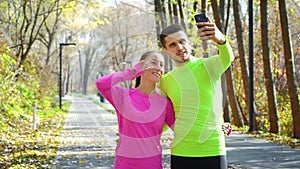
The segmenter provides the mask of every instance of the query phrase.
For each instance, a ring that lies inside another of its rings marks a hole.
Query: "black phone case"
[[[197,14],[194,16],[196,23],[201,22],[208,22],[207,16],[206,15],[201,13],[202,14]],[[202,26],[196,26],[200,29]]]

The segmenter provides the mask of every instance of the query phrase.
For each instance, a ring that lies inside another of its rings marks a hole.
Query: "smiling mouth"
[[[187,53],[185,52],[179,52],[178,51],[177,56],[179,56],[183,58],[185,58]]]
[[[160,72],[152,72],[152,74],[158,77],[161,77],[162,73]]]
[[[188,58],[188,52],[186,51],[181,51],[183,52],[179,52],[178,51],[177,56],[181,57],[181,58],[184,62],[188,60],[189,56]]]

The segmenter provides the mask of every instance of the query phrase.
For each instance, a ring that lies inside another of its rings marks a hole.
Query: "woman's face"
[[[158,82],[163,74],[164,72],[164,59],[162,55],[154,52],[155,53],[151,53],[145,60],[146,68],[144,75],[144,78],[146,78],[151,81]]]

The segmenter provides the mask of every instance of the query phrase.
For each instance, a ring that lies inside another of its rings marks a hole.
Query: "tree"
[[[159,40],[160,33],[163,28],[166,27],[167,22],[166,17],[166,13],[165,8],[163,4],[164,4],[164,0],[156,0],[154,1],[155,11],[155,19],[156,25],[157,43],[159,45],[156,45],[161,47]],[[164,62],[165,62],[164,66],[165,72],[167,72],[171,69],[169,69],[170,58],[165,56],[164,57]]]
[[[241,75],[246,98],[249,98],[250,94],[249,87],[249,78],[248,67],[246,61],[246,57],[244,44],[243,37],[243,30],[241,21],[240,16],[240,6],[239,1],[233,1],[233,10],[235,27],[238,49],[239,59],[241,71]],[[245,99],[246,105],[246,110],[250,110],[248,109],[250,105],[249,99]],[[256,111],[253,113],[256,114]],[[255,108],[255,105],[254,106]]]
[[[207,41],[203,41],[202,43],[203,53],[203,57],[207,58],[208,56],[208,45]],[[207,12],[206,7],[207,5],[206,0],[202,0],[201,3],[201,13],[205,13],[206,15],[206,10]],[[224,82],[224,76],[222,76],[222,81],[223,89],[222,87],[223,91],[225,89],[224,86],[225,82],[224,84],[225,80]]]
[[[232,66],[231,66],[226,70],[225,75],[226,79],[226,83],[228,94],[229,101],[232,112],[233,120],[234,124],[240,127],[244,126],[243,118],[242,117],[241,112],[237,99],[233,81],[232,72]],[[222,22],[220,19],[220,13],[217,1],[216,0],[212,0],[211,2],[214,13],[215,21],[218,28],[223,32],[224,28],[223,30]],[[222,98],[225,99],[227,99],[227,97]],[[226,94],[226,93],[227,92],[223,93]],[[224,84],[223,87],[225,86]],[[227,17],[229,17],[228,15]]]
[[[102,47],[97,45],[102,43],[96,43],[91,41],[90,44],[91,45],[87,45],[81,50],[83,51],[79,52],[79,62],[81,70],[80,72],[82,88],[82,94],[87,94],[87,91],[89,79],[91,72],[96,69],[95,68],[97,64],[98,60],[100,60],[100,53],[103,52]],[[93,34],[92,36],[94,36]]]
[[[300,137],[300,108],[298,96],[298,92],[295,83],[294,62],[292,46],[290,38],[289,27],[287,16],[286,5],[285,0],[279,0],[280,19],[282,35],[284,51],[284,55],[286,67],[286,73],[288,84],[288,88],[290,99],[293,118],[294,137],[299,139]]]
[[[67,7],[63,8],[64,20],[61,21],[64,28],[59,32],[60,38],[60,42],[69,42],[67,41],[76,42],[77,47],[78,51],[74,50],[69,52],[72,53],[64,56],[64,62],[65,71],[64,82],[64,87],[66,90],[66,93],[69,88],[69,85],[75,85],[75,91],[79,91],[84,94],[88,94],[89,85],[94,85],[94,80],[96,76],[95,70],[103,56],[101,53],[103,49],[103,45],[101,37],[99,30],[101,26],[106,24],[109,20],[107,15],[101,12],[101,11],[105,9],[101,6],[101,2],[92,0],[90,1],[81,1],[77,3],[67,4],[73,7],[71,8]],[[75,57],[73,55],[78,52]],[[81,76],[74,77],[79,74]]]
[[[54,55],[56,50],[53,50],[53,43],[54,43],[56,39],[55,36],[57,33],[60,21],[62,15],[63,9],[65,9],[67,4],[61,4],[60,6],[60,1],[58,0],[56,1],[54,1],[53,7],[53,11],[49,16],[45,22],[43,22],[43,25],[41,29],[43,31],[38,32],[38,36],[39,35],[37,39],[38,40],[43,44],[45,45],[46,49],[46,55],[44,59],[45,61],[44,65],[48,66],[50,62],[50,58]]]
[[[109,9],[114,14],[118,14],[113,17],[112,21],[101,28],[101,38],[105,39],[104,45],[105,49],[104,56],[102,60],[102,64],[112,65],[111,69],[115,71],[119,71],[130,66],[130,64],[124,65],[125,61],[131,61],[132,64],[137,62],[139,60],[139,56],[147,50],[157,50],[157,32],[154,30],[158,30],[157,29],[155,14],[151,13],[146,13],[134,10],[128,8],[128,5],[125,6],[122,4],[115,9]],[[162,20],[158,21],[164,24]],[[156,16],[159,15],[160,17],[160,12]]]
[[[268,106],[269,110],[270,131],[271,133],[275,133],[275,134],[279,133],[279,125],[277,109],[277,104],[275,94],[274,83],[271,65],[270,51],[269,40],[268,33],[269,35],[268,26],[268,22],[267,1],[263,0],[260,1],[261,21],[261,33],[262,41],[263,59],[265,82],[266,87],[267,91]]]
[[[53,1],[36,0],[38,1],[21,1],[21,3],[14,1],[8,1],[8,14],[7,18],[8,18],[7,22],[8,30],[12,30],[10,36],[13,43],[11,47],[15,51],[15,55],[18,60],[18,67],[21,67],[24,63],[34,43],[37,39],[42,27],[50,15],[52,13],[56,11],[58,0]]]

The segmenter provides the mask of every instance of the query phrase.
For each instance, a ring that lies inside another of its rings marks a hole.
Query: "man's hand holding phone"
[[[197,33],[201,40],[208,40],[210,39],[219,44],[224,44],[226,41],[224,35],[218,28],[215,24],[216,23],[211,22],[211,20],[204,14],[196,14],[194,17],[196,21],[196,26],[197,24],[198,29]]]

